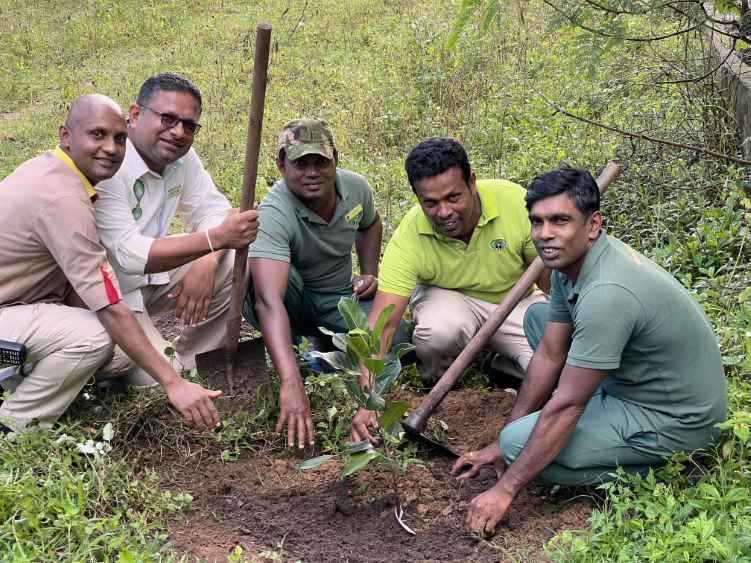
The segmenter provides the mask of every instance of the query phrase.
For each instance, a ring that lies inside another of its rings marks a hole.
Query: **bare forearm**
[[[542,272],[536,281],[536,285],[547,295],[551,294],[550,293],[550,280],[551,270],[548,268],[544,268]]]
[[[154,273],[168,271],[211,253],[205,231],[178,236],[164,237],[155,240],[150,249],[145,271],[147,273]],[[214,249],[222,248],[222,243],[216,229],[209,229],[208,233]]]
[[[100,321],[112,338],[134,362],[141,367],[158,382],[165,387],[181,379],[171,367],[167,361],[151,344],[133,314],[124,303],[120,302],[97,311],[97,315]]]
[[[361,274],[370,274],[376,276],[378,275],[378,271],[382,238],[382,226],[380,217],[377,217],[373,224],[365,230],[357,233],[355,243],[356,251],[360,265]]]
[[[540,409],[551,396],[555,387],[564,364],[564,360],[555,360],[541,354],[535,353],[529,365],[515,404],[510,415],[507,419],[505,424],[507,425],[520,418]]]
[[[584,409],[572,406],[562,407],[551,402],[542,411],[527,443],[519,456],[507,470],[499,483],[500,487],[514,497],[532,480],[557,457],[568,441]]]
[[[282,301],[266,301],[258,297],[255,310],[265,342],[271,356],[274,365],[282,382],[293,378],[301,379],[300,373],[292,346],[291,328],[288,316]]]

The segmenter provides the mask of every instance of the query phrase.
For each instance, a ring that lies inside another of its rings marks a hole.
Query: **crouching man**
[[[459,458],[452,471],[462,480],[474,476],[482,465],[494,465],[499,479],[494,487],[472,500],[467,520],[468,526],[477,533],[493,533],[517,494],[535,477],[561,485],[587,485],[607,480],[618,466],[629,472],[640,472],[660,464],[674,452],[695,450],[708,446],[719,432],[714,426],[726,417],[727,391],[718,345],[707,317],[685,288],[652,261],[602,231],[598,189],[589,172],[563,168],[537,177],[531,182],[526,197],[533,241],[545,265],[552,269],[550,304],[535,304],[525,313],[524,328],[534,352],[516,403],[497,442]]]
[[[0,183],[3,204],[0,208],[0,270],[3,274],[0,284],[0,339],[22,343],[28,348],[28,360],[35,365],[26,377],[18,378],[9,385],[10,396],[0,405],[0,430],[21,430],[33,423],[48,428],[61,416],[88,380],[98,371],[114,375],[128,369],[128,364],[111,363],[115,343],[164,388],[170,401],[188,422],[200,427],[215,427],[220,420],[212,401],[222,393],[207,390],[178,376],[166,360],[149,342],[130,310],[121,300],[120,290],[97,234],[92,203],[97,196],[95,184],[116,174],[124,158],[127,133],[122,110],[114,101],[102,95],[87,95],[76,100],[59,132],[59,147],[24,163]]]

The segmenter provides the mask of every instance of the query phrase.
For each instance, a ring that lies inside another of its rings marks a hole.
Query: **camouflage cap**
[[[278,138],[278,151],[284,149],[287,156],[290,160],[295,160],[309,154],[318,154],[333,161],[335,148],[333,135],[326,121],[317,119],[299,119],[287,122]]]

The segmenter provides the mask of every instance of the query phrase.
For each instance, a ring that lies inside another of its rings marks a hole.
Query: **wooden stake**
[[[260,23],[256,30],[255,54],[252,75],[252,88],[248,124],[242,194],[241,196],[240,211],[247,211],[253,206],[260,148],[267,79],[267,72],[270,48],[271,26],[265,23]],[[235,250],[235,257],[231,298],[227,324],[225,348],[227,363],[227,380],[230,393],[234,392],[234,366],[238,343],[243,301],[246,287],[245,278],[247,263],[248,247]]]

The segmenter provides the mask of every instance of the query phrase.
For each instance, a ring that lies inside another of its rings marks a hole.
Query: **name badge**
[[[172,187],[168,189],[167,196],[168,200],[172,198],[177,197],[181,194],[183,190],[183,186],[182,185],[178,185]]]
[[[357,223],[359,219],[363,212],[363,208],[362,204],[358,204],[358,205],[348,212],[345,216],[346,221],[352,223]]]

